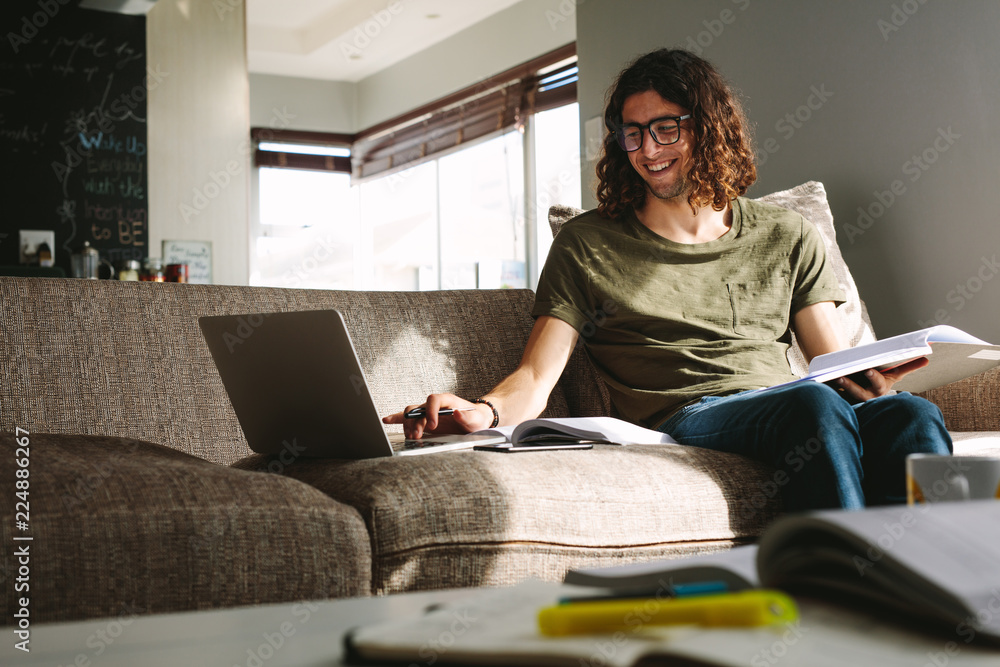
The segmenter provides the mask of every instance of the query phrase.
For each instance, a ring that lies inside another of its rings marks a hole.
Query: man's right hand
[[[552,316],[540,316],[534,324],[519,366],[484,397],[496,406],[501,426],[516,424],[538,416],[544,409],[549,396],[565,367],[576,344],[578,335],[575,329],[567,323]],[[493,411],[488,405],[473,403],[453,394],[442,393],[429,395],[423,406],[408,406],[404,411],[384,417],[383,422],[389,424],[403,424],[406,437],[419,438],[425,433],[465,433],[489,428],[493,421]],[[420,417],[407,419],[404,414],[414,407],[423,407],[426,413]],[[470,408],[476,409],[459,411],[447,416],[438,415],[438,411],[444,408]]]
[[[403,424],[406,438],[420,438],[424,433],[445,434],[461,434],[488,428],[493,420],[493,414],[489,406],[470,402],[453,394],[430,394],[423,405],[409,405],[401,412],[384,417],[383,422],[387,424]],[[417,407],[424,408],[424,416],[407,419],[404,414]],[[438,411],[445,408],[457,409],[451,415],[439,415]]]

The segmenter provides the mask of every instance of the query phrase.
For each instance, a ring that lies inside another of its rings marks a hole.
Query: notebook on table
[[[256,453],[277,454],[286,451],[296,456],[356,459],[443,452],[505,441],[504,436],[436,435],[413,441],[385,431],[341,312],[334,310],[309,311],[200,317],[200,326],[248,444]]]

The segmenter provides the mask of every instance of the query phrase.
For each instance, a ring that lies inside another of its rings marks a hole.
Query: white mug
[[[906,461],[907,500],[910,505],[935,502],[992,499],[1000,499],[1000,458],[984,456],[961,456],[926,454],[910,454]]]

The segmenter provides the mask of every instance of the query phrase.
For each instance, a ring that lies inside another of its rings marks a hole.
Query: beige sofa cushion
[[[359,511],[371,530],[373,590],[376,594],[445,587],[512,584],[530,576],[559,581],[569,568],[600,566],[643,559],[664,558],[719,549],[754,538],[780,509],[779,489],[767,467],[734,455],[675,445],[649,446],[595,446],[593,450],[510,454],[469,451],[365,461],[297,461],[283,471]],[[236,465],[243,467],[267,467],[268,458],[254,457]]]
[[[125,613],[145,614],[339,597],[364,596],[370,592],[370,550],[367,529],[358,512],[295,480],[282,476],[244,471],[214,464],[169,448],[137,440],[107,437],[30,433],[30,534],[34,539],[31,560],[31,619],[44,622],[115,616]],[[0,477],[6,480],[7,499],[0,514],[0,537],[7,546],[0,557],[0,574],[16,572],[14,499],[15,441],[13,434],[0,434]],[[9,620],[18,608],[12,585],[3,585],[0,608]]]
[[[838,307],[844,329],[852,346],[862,342],[874,341],[875,337],[867,311],[837,243],[833,218],[823,183],[809,181],[793,188],[759,197],[759,201],[769,203],[795,211],[814,224],[820,232],[825,243],[828,259],[847,298],[845,303]],[[566,206],[552,206],[549,211],[549,222],[552,233],[556,234],[563,223],[584,211]],[[805,373],[807,364],[796,342],[789,350],[788,356],[793,372],[800,375]]]

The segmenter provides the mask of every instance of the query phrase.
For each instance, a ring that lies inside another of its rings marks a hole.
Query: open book
[[[758,547],[739,547],[737,561],[757,565],[737,576],[752,583],[810,593],[799,599],[800,621],[772,627],[741,628],[649,625],[641,620],[658,598],[636,599],[634,623],[627,621],[628,630],[603,634],[545,637],[538,630],[538,611],[561,598],[590,594],[602,590],[530,580],[513,587],[470,591],[467,600],[437,607],[422,616],[401,618],[357,629],[344,638],[346,664],[567,665],[606,665],[620,667],[654,664],[738,666],[779,664],[818,667],[865,665],[892,667],[932,664],[939,655],[951,667],[1000,665],[1000,645],[973,640],[1000,638],[1000,501],[983,501],[883,508],[854,512],[820,512],[779,519],[767,530]],[[689,558],[645,565],[653,589],[691,566]],[[573,573],[566,578],[607,586],[621,583],[624,567]],[[911,612],[903,618],[883,613],[883,607],[835,604],[823,600],[829,592],[863,601],[877,600]],[[913,610],[921,610],[941,628],[937,633],[910,623]],[[717,560],[715,574],[729,566]]]
[[[975,375],[1000,365],[1000,345],[993,345],[951,326],[939,325],[928,328],[817,356],[810,362],[807,376],[760,390],[765,391],[805,381],[827,382],[845,376],[849,376],[873,368],[883,372],[921,357],[927,357],[930,364],[909,374],[893,385],[893,389],[900,391],[921,392]],[[863,378],[858,378],[863,385]]]
[[[565,578],[566,583],[617,588],[656,587],[695,580],[725,580],[748,586],[762,586],[822,597],[868,603],[912,617],[919,617],[956,635],[952,639],[966,643],[978,636],[1000,642],[1000,501],[991,500],[907,506],[893,506],[851,512],[832,510],[790,515],[778,519],[765,531],[757,545],[738,547],[729,551],[683,559],[570,571]]]
[[[676,442],[669,435],[619,419],[610,417],[573,417],[569,418],[538,418],[525,421],[515,426],[508,426],[476,431],[474,435],[504,435],[512,445],[528,445],[532,443],[543,443],[563,439],[580,439],[597,443],[626,445],[645,444],[667,444]]]

